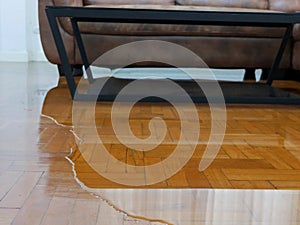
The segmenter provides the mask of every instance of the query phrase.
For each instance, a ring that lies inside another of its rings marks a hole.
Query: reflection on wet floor
[[[173,224],[262,224],[299,224],[299,208],[300,200],[298,192],[284,191],[225,190],[201,189],[145,189],[131,190],[127,189],[109,190],[103,190],[99,189],[96,193],[109,200],[113,205],[131,215],[152,219],[163,220]]]
[[[109,102],[100,102],[96,104],[88,102],[71,102],[65,82],[62,78],[58,88],[52,89],[48,94],[43,109],[43,113],[55,119],[59,123],[71,126],[73,131],[76,135],[77,142],[69,158],[74,162],[77,178],[89,188],[117,188],[124,187],[171,188],[226,188],[249,189],[300,189],[300,184],[299,137],[298,139],[300,123],[298,106],[238,105],[227,106],[227,128],[223,143],[214,161],[206,170],[199,172],[198,167],[206,148],[211,133],[211,119],[209,106],[197,104],[198,122],[191,117],[187,121],[188,127],[193,127],[198,123],[200,130],[200,137],[196,141],[195,149],[190,148],[193,143],[188,141],[188,137],[194,135],[195,130],[189,129],[181,133],[180,127],[182,123],[175,109],[166,103],[138,103],[131,109],[129,119],[122,116],[128,111],[126,103],[120,104],[114,116],[122,119],[129,123],[134,139],[126,132],[116,135],[116,129],[113,125],[111,113],[114,105]],[[163,127],[154,125],[154,132],[150,131],[149,122],[154,117],[163,118],[167,129],[166,134],[160,145],[152,147],[155,141],[160,139],[160,135],[155,136],[155,132]],[[136,144],[134,137],[144,140],[154,135],[154,142],[147,140],[147,144]],[[190,115],[193,108],[186,104],[182,104],[186,114]],[[173,160],[172,164],[163,164],[164,160],[168,159],[172,154]],[[174,154],[180,140],[180,153]],[[135,151],[149,147],[153,150],[147,151]],[[297,87],[297,83],[287,83],[291,86]],[[123,126],[123,121],[119,120],[117,125]],[[190,154],[191,159],[187,161],[185,157]],[[172,176],[172,172],[178,168],[180,169]],[[128,143],[137,145],[129,148]],[[127,141],[126,146],[120,139]],[[160,164],[154,168],[148,167]]]
[[[15,64],[0,64],[0,116],[0,224],[104,224],[127,225],[140,224],[144,225],[169,223],[174,224],[222,224],[249,224],[253,225],[270,224],[300,224],[299,192],[300,184],[300,160],[299,147],[300,123],[298,106],[228,106],[228,125],[224,143],[216,159],[209,169],[201,173],[197,170],[209,133],[210,125],[209,109],[199,105],[201,131],[199,144],[192,158],[181,171],[167,180],[143,189],[137,188],[132,189],[105,179],[94,171],[78,149],[78,143],[70,130],[74,129],[72,119],[72,102],[62,81],[58,87],[47,93],[52,88],[56,86],[58,78],[56,68],[44,63]],[[134,134],[142,138],[150,134],[146,126],[152,113],[163,116],[171,127],[168,133],[165,146],[143,155],[125,148],[113,137],[109,115],[110,104],[104,103],[96,115],[96,122],[102,121],[97,131],[115,158],[132,165],[154,164],[171,154],[177,139],[176,130],[176,114],[168,107],[145,105],[133,110],[132,126]],[[81,122],[86,131],[85,136],[89,137],[89,115],[84,113]],[[84,154],[88,157],[96,149],[87,148]],[[74,164],[74,169],[66,158],[67,154]],[[100,157],[96,153],[95,157],[89,157],[93,162]],[[266,190],[268,189],[296,189],[292,190]],[[84,135],[78,133],[78,138],[83,139]],[[147,172],[142,171],[141,175],[147,177]],[[114,165],[105,164],[105,169]],[[74,180],[73,168],[77,176]],[[50,117],[40,116],[42,113]],[[69,156],[71,148],[74,152]],[[293,83],[296,88],[300,85]]]

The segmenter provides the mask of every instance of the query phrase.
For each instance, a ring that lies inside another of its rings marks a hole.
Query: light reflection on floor
[[[299,224],[299,214],[300,196],[298,191],[278,191],[250,190],[194,189],[151,189],[127,190],[123,189],[115,190],[90,190],[109,200],[113,205],[131,215],[153,219],[163,220],[175,224],[216,224],[220,225],[229,224],[241,224],[245,225],[268,224],[276,225],[279,224]]]

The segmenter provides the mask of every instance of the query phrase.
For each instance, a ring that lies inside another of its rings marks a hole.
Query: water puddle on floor
[[[78,170],[76,170],[76,164],[82,164],[82,158],[76,156],[76,149],[72,149],[70,153],[66,158],[73,170],[74,178],[81,188],[93,194],[94,196],[107,205],[118,214],[122,214],[133,219],[134,224],[172,224],[176,225],[185,224],[193,225],[206,224],[247,224],[251,225],[272,224],[298,224],[300,214],[299,210],[300,198],[300,193],[296,191],[262,190],[204,189],[178,188],[128,188],[114,188],[98,187],[102,183],[104,186],[103,180],[99,184],[95,180],[95,176],[91,173],[90,168],[85,167],[85,169],[81,166],[80,168],[86,170],[83,172],[88,178],[85,182],[88,180],[96,182],[93,184],[85,184],[78,175]],[[60,124],[55,119],[47,117],[44,118],[50,119],[57,125],[65,129],[70,127]]]
[[[84,200],[89,206],[90,200],[98,203],[96,195],[107,210],[99,210],[101,219],[107,219],[102,224],[147,225],[151,224],[202,225],[270,225],[293,225],[300,224],[300,195],[299,190],[234,190],[229,181],[222,179],[218,172],[225,167],[227,175],[248,177],[247,171],[252,171],[258,168],[261,176],[271,176],[275,179],[285,177],[291,179],[272,183],[265,180],[254,182],[266,188],[275,189],[274,183],[282,188],[299,187],[299,170],[289,169],[280,170],[270,169],[270,164],[258,157],[257,152],[268,155],[270,147],[280,155],[273,154],[272,158],[289,156],[292,160],[292,165],[297,166],[299,154],[299,132],[292,127],[299,127],[299,107],[295,106],[270,107],[234,106],[229,109],[229,130],[223,147],[213,165],[213,169],[204,174],[198,171],[199,162],[205,147],[210,128],[209,108],[200,106],[201,116],[200,120],[203,136],[197,149],[197,153],[183,172],[179,171],[171,178],[144,188],[134,187],[116,183],[101,176],[87,163],[84,157],[91,159],[91,163],[101,162],[99,155],[93,155],[93,151],[79,151],[78,146],[84,146],[83,136],[90,138],[95,138],[89,135],[91,130],[86,129],[86,133],[78,133],[72,122],[72,101],[64,81],[59,83],[58,87],[51,90],[45,95],[47,90],[57,85],[57,75],[56,68],[45,69],[45,64],[15,64],[1,65],[2,92],[6,94],[0,95],[1,115],[1,174],[9,174],[38,172],[41,176],[29,197],[20,207],[25,216],[19,217],[20,221],[30,223],[29,218],[38,219],[47,216],[49,224],[53,224],[53,220],[62,223],[72,217],[73,207],[76,202],[80,205],[80,200]],[[107,129],[107,142],[104,146],[109,147],[113,156],[118,160],[131,165],[151,165],[169,156],[174,150],[177,122],[171,119],[177,115],[167,108],[163,109],[147,104],[144,109],[133,112],[141,123],[135,126],[135,131],[148,126],[151,111],[159,115],[165,115],[174,135],[168,134],[167,143],[163,146],[162,157],[158,157],[154,152],[148,152],[149,160],[145,162],[140,153],[131,151],[119,145],[111,134],[111,129]],[[109,113],[109,103],[101,103],[102,108],[96,115],[97,122],[105,129],[110,122],[110,117],[104,115]],[[80,211],[91,211],[83,206],[76,208],[80,215],[75,215],[75,220],[84,218]],[[151,133],[147,128],[135,134],[143,139]],[[87,114],[82,114],[80,121],[83,128],[87,128]],[[132,170],[126,166],[127,171],[137,173],[139,179],[144,176],[144,170]],[[235,180],[238,185],[250,184],[245,180]],[[69,210],[63,215],[65,201]],[[114,169],[114,164],[100,164],[105,166]],[[94,151],[96,145],[85,145]],[[24,197],[19,185],[17,193]],[[284,166],[281,160],[277,160],[279,166]],[[290,172],[292,176],[285,176],[285,172]],[[252,160],[240,159],[246,156]],[[98,213],[97,203],[94,209]],[[37,220],[35,224],[44,224]],[[233,172],[238,168],[239,174]],[[274,174],[263,174],[270,171]],[[233,157],[241,157],[237,161]],[[163,174],[161,169],[156,172]],[[124,215],[129,216],[124,221]],[[69,162],[63,158],[67,156]],[[119,174],[120,180],[123,174]],[[121,217],[121,221],[115,219]],[[13,203],[17,200],[12,198]]]
[[[98,198],[118,214],[123,214],[135,221],[133,224],[196,224],[211,224],[226,225],[232,224],[255,225],[268,224],[277,225],[290,224],[295,224],[299,223],[300,215],[299,209],[300,201],[300,195],[299,191],[259,190],[200,189],[182,188],[155,188],[155,185],[149,188],[136,188],[114,185],[114,189],[108,186],[112,183],[100,178],[93,169],[87,166],[80,152],[75,145],[68,156],[65,156],[73,168],[74,178],[81,187]],[[79,138],[70,127],[62,124],[47,115],[45,118],[50,119],[57,125],[65,129],[69,128],[77,142],[81,143]],[[88,179],[81,180],[84,175]],[[79,172],[82,176],[77,176]]]
[[[159,188],[141,189],[137,188],[133,189],[127,188],[94,188],[86,185],[77,177],[76,166],[72,160],[73,150],[67,158],[72,165],[75,181],[85,190],[93,194],[115,211],[131,218],[136,219],[135,224],[147,224],[146,222],[153,224],[241,224],[276,224],[284,225],[288,221],[292,224],[298,224],[300,212],[298,210],[300,202],[300,195],[298,191],[257,190],[236,190],[214,189],[165,189]]]
[[[73,127],[74,115],[72,111],[73,104],[68,95],[67,89],[58,89],[54,95],[56,97],[46,99],[43,111],[56,124],[69,129],[73,137],[72,152],[66,157],[72,166],[75,180],[85,190],[93,194],[119,214],[124,214],[136,220],[141,224],[165,224],[188,225],[216,224],[221,225],[255,225],[270,224],[274,225],[299,224],[300,220],[300,191],[284,190],[243,190],[233,189],[229,181],[219,176],[217,172],[224,166],[230,168],[240,168],[242,161],[242,167],[246,169],[241,171],[241,175],[248,170],[260,168],[261,174],[265,171],[270,171],[270,165],[257,158],[249,161],[256,163],[249,163],[245,160],[238,161],[230,158],[226,152],[230,150],[240,152],[236,145],[245,146],[251,145],[256,147],[262,152],[266,146],[283,146],[285,137],[297,144],[293,136],[282,136],[278,133],[271,133],[262,137],[257,130],[252,134],[237,124],[235,118],[240,118],[251,121],[253,126],[259,120],[249,113],[249,106],[233,107],[230,112],[234,109],[238,112],[230,116],[230,124],[231,134],[224,140],[224,146],[213,165],[213,170],[207,170],[205,175],[198,170],[198,165],[205,148],[205,144],[209,135],[210,125],[209,109],[201,105],[201,114],[202,137],[189,164],[172,177],[155,183],[147,182],[149,178],[145,166],[152,165],[169,157],[174,150],[174,142],[178,136],[168,134],[167,142],[163,147],[163,151],[158,151],[161,157],[154,152],[147,152],[148,160],[145,160],[144,153],[132,151],[119,143],[114,135],[111,125],[110,111],[111,103],[101,103],[101,110],[96,111],[94,115],[94,120],[105,133],[102,137],[102,142],[96,141],[100,132],[92,127],[90,113],[94,111],[88,109],[84,103],[77,119],[77,127]],[[168,122],[176,135],[177,122],[173,119],[177,116],[173,111],[167,110],[160,111],[159,107],[155,107],[150,104],[133,110],[134,116],[131,121],[139,120],[139,124],[130,124],[134,127],[136,136],[146,139],[150,134],[149,129],[142,129],[148,127],[149,119],[154,116],[148,111],[167,116]],[[263,125],[270,126],[270,130],[276,130],[278,124],[269,124],[269,120],[280,119],[285,113],[285,108],[279,108],[272,114],[265,115],[263,108],[255,110],[265,120]],[[127,164],[122,169],[129,174],[135,174],[134,178],[145,181],[144,186],[125,185],[126,176],[115,167],[116,160]],[[105,159],[99,152],[99,146],[108,149],[112,157],[111,161]],[[160,169],[149,175],[163,174],[173,167]],[[276,188],[268,182],[262,181],[266,188]],[[120,181],[110,180],[108,175],[112,175]],[[220,189],[213,189],[212,184],[219,185]],[[252,156],[255,157],[255,151],[251,152]],[[52,96],[50,91],[47,96]],[[135,169],[129,166],[135,165]],[[112,174],[103,173],[108,171]],[[210,181],[206,177],[211,177]]]

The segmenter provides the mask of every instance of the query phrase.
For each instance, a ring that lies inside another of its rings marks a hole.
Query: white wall
[[[7,1],[0,0],[0,61],[14,61],[18,62],[37,61],[42,61],[46,60],[43,53],[40,41],[38,25],[38,11],[37,0],[29,0]]]

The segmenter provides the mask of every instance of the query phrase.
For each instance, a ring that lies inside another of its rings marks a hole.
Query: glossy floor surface
[[[189,163],[174,176],[163,182],[143,189],[131,189],[103,179],[90,168],[88,160],[80,154],[73,132],[72,103],[62,80],[59,87],[47,92],[58,85],[58,75],[55,67],[45,63],[0,63],[0,133],[0,224],[79,224],[128,225],[139,224],[143,225],[156,224],[234,224],[273,225],[300,224],[300,123],[300,106],[227,106],[227,128],[224,142],[215,161],[208,169],[200,173],[197,168],[208,135],[210,116],[204,105],[198,108],[202,113],[200,124],[204,129],[198,147]],[[110,104],[101,104],[95,122],[102,122],[102,126],[97,127],[103,138],[105,146],[109,147],[113,156],[131,165],[150,164],[164,159],[165,155],[160,155],[156,152],[146,155],[136,154],[129,149],[125,149],[112,137],[109,116]],[[176,114],[167,106],[154,107],[148,104],[138,105],[133,114],[132,125],[134,134],[142,138],[148,135],[149,130],[143,128],[153,114],[149,113],[149,107],[157,114],[166,117],[171,126],[168,135],[167,144],[160,149],[170,153],[176,138]],[[289,88],[298,89],[299,83],[288,83]],[[286,87],[287,83],[278,83],[277,85]],[[84,126],[85,117],[81,117]]]

